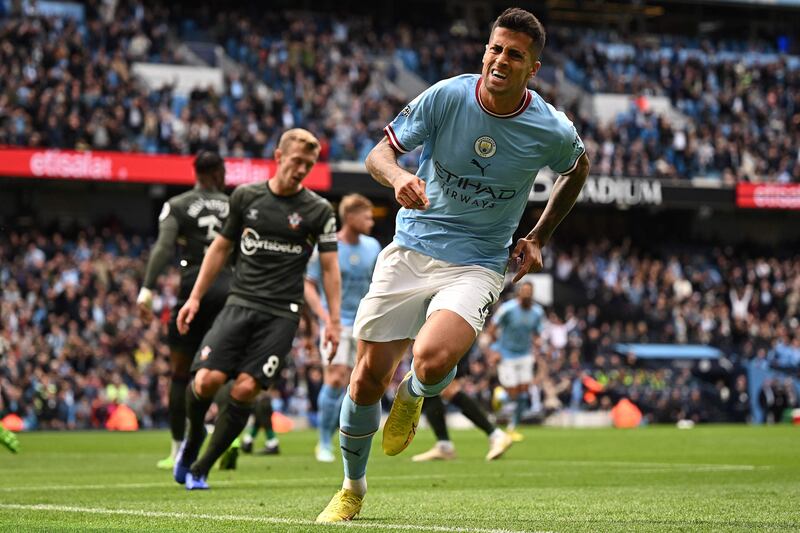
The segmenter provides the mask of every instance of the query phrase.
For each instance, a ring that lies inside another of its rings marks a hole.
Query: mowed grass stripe
[[[762,470],[773,468],[769,466],[741,465],[723,464],[719,465],[705,464],[696,464],[643,463],[612,461],[606,462],[600,461],[526,461],[532,463],[539,463],[581,466],[596,466],[600,468],[611,466],[625,467],[628,473],[643,474],[681,472],[689,473],[728,472]],[[42,486],[40,485],[0,487],[0,492],[33,491],[96,490],[108,490],[161,488],[176,488],[176,483],[169,481],[159,482],[97,484],[51,485]],[[543,477],[553,475],[552,472],[507,472],[494,476],[485,473],[477,474],[452,473],[442,474],[378,476],[369,476],[369,481],[391,481],[445,479],[485,479],[494,477],[511,478]],[[212,486],[263,486],[268,487],[285,485],[286,479],[244,480],[212,480]],[[292,482],[325,483],[332,481],[330,477],[316,477],[312,478],[298,477]]]
[[[302,526],[307,525],[322,526],[311,520],[260,516],[262,517],[234,515],[228,514],[224,515],[200,513],[190,513],[120,509],[94,508],[46,504],[0,504],[0,509],[47,512],[57,512],[81,514],[112,515],[120,515],[147,518],[161,518],[187,520],[208,520],[226,522],[249,522],[282,525]],[[445,533],[549,533],[540,531],[438,526],[434,525],[429,526],[405,524],[391,524],[381,523],[378,527],[382,529],[412,531],[433,531]],[[366,521],[351,521],[338,524],[328,524],[332,527],[376,528],[376,524]]]

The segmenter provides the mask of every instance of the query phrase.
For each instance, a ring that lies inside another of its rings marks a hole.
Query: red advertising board
[[[0,148],[0,176],[24,178],[69,179],[101,181],[147,183],[177,185],[193,185],[193,156],[164,155],[95,151],[82,152],[63,150]],[[268,180],[277,168],[274,160],[237,158],[226,158],[226,184],[233,186],[241,184]],[[324,191],[331,189],[331,172],[328,163],[317,163],[303,184],[312,189]]]
[[[800,184],[766,184],[738,183],[736,189],[736,207],[751,208],[782,209],[800,209]]]

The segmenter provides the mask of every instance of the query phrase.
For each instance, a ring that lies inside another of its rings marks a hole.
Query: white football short
[[[356,360],[357,341],[353,336],[353,330],[352,326],[342,326],[339,343],[336,354],[330,362],[328,362],[325,344],[325,331],[322,327],[320,334],[320,344],[319,348],[323,364],[323,367],[330,365],[343,365],[354,368]]]
[[[453,311],[463,318],[474,328],[476,335],[480,332],[490,308],[498,299],[503,286],[504,276],[485,267],[470,265],[458,265],[435,259],[415,251],[401,247],[393,242],[382,251],[378,258],[368,294],[360,302],[354,325],[354,338],[377,342],[415,338],[426,320],[433,312],[443,309]]]
[[[520,385],[526,385],[532,383],[534,374],[534,358],[532,354],[527,356],[512,358],[504,358],[498,363],[497,372],[498,379],[501,385],[506,388],[516,387]]]

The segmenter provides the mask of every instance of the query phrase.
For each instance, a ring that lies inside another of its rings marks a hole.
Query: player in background
[[[502,304],[493,316],[487,329],[488,337],[495,342],[491,348],[496,354],[498,380],[515,403],[513,414],[507,430],[514,441],[520,441],[524,438],[517,430],[521,417],[530,404],[529,390],[534,378],[534,339],[542,333],[545,314],[543,307],[535,303],[533,283],[527,281],[517,286],[517,297]]]
[[[401,382],[383,430],[383,451],[390,456],[402,452],[413,439],[424,397],[439,395],[454,378],[456,365],[475,340],[493,303],[499,298],[509,257],[518,268],[514,283],[528,273],[542,268],[541,248],[549,242],[553,231],[574,205],[590,169],[583,144],[571,122],[526,86],[541,66],[539,59],[546,39],[543,26],[530,12],[515,8],[506,11],[495,21],[483,58],[481,75],[465,74],[435,84],[412,101],[384,130],[385,136],[366,158],[366,167],[375,180],[392,188],[402,208],[398,213],[394,241],[380,253],[369,292],[359,306],[353,332],[359,342],[357,362],[340,413],[340,440],[345,472],[343,485],[316,519],[323,524],[351,519],[360,512],[367,489],[366,472],[372,438],[380,427],[380,400],[401,358],[414,339],[412,369]],[[533,229],[510,248],[537,172],[546,165],[559,174],[543,212]],[[398,166],[397,155],[423,145],[417,176]]]
[[[185,400],[191,362],[205,333],[224,304],[230,284],[231,272],[229,264],[221,268],[220,274],[205,295],[202,305],[202,312],[196,317],[194,326],[188,334],[182,337],[177,330],[176,319],[179,310],[188,298],[196,279],[206,250],[224,224],[229,212],[228,196],[224,192],[225,168],[223,159],[216,152],[200,151],[193,163],[196,184],[193,189],[169,199],[164,205],[159,216],[159,234],[151,252],[137,301],[140,318],[148,324],[152,319],[153,290],[158,277],[172,260],[177,245],[180,249],[180,288],[177,302],[171,314],[168,337],[171,375],[168,410],[172,445],[170,456],[157,462],[157,468],[170,470],[185,432],[186,420]]]
[[[278,379],[292,345],[303,305],[304,273],[315,244],[319,249],[323,283],[330,310],[330,326],[325,336],[335,349],[338,345],[340,331],[340,279],[337,256],[336,221],[330,203],[302,186],[302,182],[316,163],[320,149],[319,141],[308,131],[296,127],[282,134],[274,156],[277,166],[276,174],[269,181],[239,186],[231,195],[228,219],[206,254],[192,292],[177,316],[180,333],[190,331],[202,307],[201,300],[227,261],[234,247],[238,246],[234,275],[226,304],[203,339],[191,369],[194,375],[187,390],[188,429],[173,468],[174,479],[189,490],[208,489],[206,477],[213,464],[244,429],[256,397]],[[197,458],[206,435],[203,420],[215,394],[230,378],[233,382],[227,401],[219,412],[212,437],[202,456]]]
[[[365,197],[359,194],[351,194],[342,198],[339,207],[341,229],[337,232],[339,265],[342,279],[341,321],[342,325],[340,341],[336,353],[328,353],[326,347],[321,344],[320,348],[324,369],[324,382],[318,397],[319,421],[319,441],[315,449],[316,459],[321,462],[331,462],[335,460],[330,440],[338,427],[341,403],[355,363],[357,342],[352,329],[359,303],[368,291],[376,260],[381,248],[377,240],[369,236],[374,225],[373,204]],[[320,299],[319,288],[321,281],[319,257],[315,255],[310,262],[306,277],[306,301],[322,323],[322,332],[326,331],[330,320],[326,302]]]
[[[260,429],[264,429],[266,437],[264,448],[258,453],[261,455],[278,455],[280,452],[279,440],[272,424],[272,398],[268,391],[263,391],[257,398],[254,405],[253,413],[249,418],[243,434],[241,448],[244,453],[252,453],[253,449],[253,443]]]
[[[463,378],[469,374],[470,353],[475,349],[477,342],[467,352],[458,363],[455,379],[439,395],[425,398],[422,409],[430,426],[437,438],[437,442],[430,450],[413,456],[411,461],[422,462],[434,460],[454,460],[456,456],[454,443],[450,440],[445,413],[445,406],[443,400],[457,407],[473,424],[484,432],[489,439],[489,450],[485,458],[489,461],[498,459],[509,449],[513,442],[511,437],[502,430],[496,427],[488,418],[485,411],[473,397],[463,391]]]

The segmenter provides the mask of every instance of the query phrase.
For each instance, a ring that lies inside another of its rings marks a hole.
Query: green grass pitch
[[[423,430],[409,449],[398,457],[385,457],[380,450],[380,435],[375,439],[368,477],[370,490],[360,517],[348,526],[358,531],[472,532],[527,531],[800,531],[800,427],[704,426],[685,431],[670,427],[652,427],[635,430],[525,428],[525,440],[515,445],[502,460],[485,463],[486,437],[476,430],[451,432],[459,457],[452,462],[411,463],[410,456],[425,450],[434,442],[431,433]],[[0,531],[333,531],[335,526],[315,526],[313,520],[341,483],[342,463],[317,464],[312,456],[316,433],[305,431],[282,435],[280,456],[242,456],[235,472],[212,471],[210,492],[188,492],[171,480],[170,474],[153,468],[168,447],[167,432],[113,433],[37,433],[20,435],[21,453],[15,456],[0,448]]]

